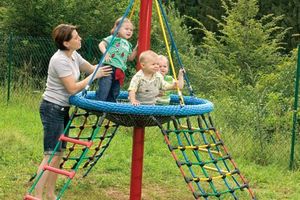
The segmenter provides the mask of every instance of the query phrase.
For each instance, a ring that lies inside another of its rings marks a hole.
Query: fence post
[[[300,45],[298,45],[298,49],[297,66],[296,72],[295,89],[294,103],[293,114],[293,124],[292,131],[291,148],[290,159],[290,163],[289,167],[291,171],[292,170],[294,166],[294,153],[295,143],[295,139],[297,124],[298,103],[298,101],[299,85],[300,67]]]
[[[7,105],[10,99],[11,82],[11,77],[12,69],[11,71],[12,65],[12,39],[13,35],[14,34],[10,33],[8,43],[8,66],[7,83]]]

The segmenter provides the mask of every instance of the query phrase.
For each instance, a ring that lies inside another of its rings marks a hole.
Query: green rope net
[[[192,194],[195,199],[255,199],[254,194],[229,153],[217,130],[214,128],[211,117],[207,114],[201,114],[203,115],[178,118],[170,115],[167,121],[151,116],[151,124],[155,123],[160,129],[166,144]],[[28,200],[32,199],[37,200],[36,198],[30,195],[41,177],[46,170],[63,175],[68,176],[64,184],[57,197],[58,200],[63,194],[79,169],[83,169],[83,176],[87,176],[91,170],[104,154],[115,135],[120,125],[109,120],[106,113],[99,113],[76,108],[64,133],[61,137],[57,145],[58,147],[61,142],[68,142],[67,149],[64,157],[59,169],[50,168],[51,156],[48,164],[37,177],[25,198],[23,198]]]
[[[249,195],[250,194],[250,199],[255,199],[254,195],[247,182],[241,173],[228,151],[218,132],[214,127],[210,115],[205,116],[204,114],[199,116],[188,117],[180,119],[173,117],[171,121],[164,126],[158,122],[158,124],[164,136],[165,141],[180,171],[193,194],[196,199],[202,198],[205,199],[209,199],[213,197],[217,199],[249,199]],[[249,194],[245,193],[242,193],[246,189]]]

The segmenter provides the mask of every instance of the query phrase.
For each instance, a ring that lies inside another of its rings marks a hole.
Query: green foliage
[[[292,0],[288,1],[284,0],[269,1],[263,0],[258,0],[257,2],[259,6],[258,15],[258,19],[265,15],[273,14],[277,16],[285,15],[282,21],[278,24],[286,29],[291,27],[293,28],[289,31],[284,39],[286,51],[287,54],[291,50],[296,47],[300,40],[299,33],[300,32],[299,27],[300,22],[299,11],[300,5],[297,0]],[[196,19],[202,22],[207,29],[218,34],[218,29],[219,29],[215,20],[211,20],[210,17],[220,20],[222,16],[226,14],[226,12],[222,6],[221,0],[216,1],[206,0],[174,0],[172,1],[166,1],[169,3],[174,2],[175,6],[179,11],[182,15],[186,15]],[[191,33],[195,39],[196,43],[201,43],[204,35],[192,29]],[[190,20],[186,20],[185,23],[187,26],[193,28],[199,26],[195,22]]]
[[[7,8],[6,7],[2,7],[0,4],[0,29],[1,31],[4,27],[4,21],[5,17],[7,14]]]
[[[218,22],[219,32],[222,34],[217,34],[208,30],[201,22],[193,18],[186,17],[198,23],[198,27],[194,29],[203,31],[205,34],[204,41],[201,47],[203,69],[206,78],[202,79],[202,83],[204,91],[218,90],[228,90],[234,93],[239,87],[248,85],[255,87],[260,78],[265,74],[271,73],[284,57],[280,51],[282,48],[282,40],[288,30],[277,25],[283,16],[275,17],[271,15],[264,16],[260,19],[256,19],[258,11],[257,2],[253,0],[249,1],[240,0],[235,3],[226,4],[223,0],[223,6],[226,11],[227,15],[223,16],[223,20]]]
[[[12,32],[23,35],[40,36],[50,36],[53,28],[54,27],[61,23],[70,23],[79,26],[80,34],[85,37],[90,35],[98,38],[102,38],[108,35],[114,24],[115,20],[123,15],[128,4],[128,0],[116,1],[99,1],[91,0],[83,2],[74,0],[66,1],[65,0],[51,1],[33,0],[35,1],[12,0],[3,8],[7,16],[3,22],[3,31],[8,32]],[[2,13],[0,8],[0,19]],[[0,31],[1,29],[1,23],[0,25]]]
[[[209,19],[207,16],[212,16],[219,19],[224,12],[224,11],[221,5],[221,1],[217,0],[218,1],[204,0],[176,0],[172,1],[168,1],[168,4],[171,4],[171,2],[174,2],[175,8],[181,13],[182,17],[183,15],[190,16],[202,22],[209,30],[213,31],[217,30],[217,23],[214,21]],[[195,44],[202,42],[202,37],[203,39],[204,34],[197,31],[192,30],[191,33],[192,33],[195,40]],[[183,23],[188,27],[194,27],[198,24],[190,20],[184,20]]]
[[[3,85],[7,77],[7,73],[6,73],[8,66],[7,62],[8,58],[5,56],[0,56],[0,85],[4,86]],[[6,36],[0,32],[0,55],[7,55],[8,48],[7,47],[8,40]]]
[[[271,164],[264,158],[273,151],[272,143],[288,136],[290,132],[291,122],[291,108],[293,96],[293,83],[294,69],[296,58],[295,51],[291,56],[282,54],[282,41],[288,30],[277,25],[283,19],[282,15],[278,17],[271,15],[262,16],[259,20],[257,17],[258,11],[258,5],[256,0],[241,0],[237,1],[222,1],[226,14],[221,21],[213,19],[218,22],[219,34],[210,31],[204,26],[202,22],[190,17],[185,17],[199,24],[194,30],[203,31],[205,35],[203,44],[201,46],[201,52],[200,69],[192,69],[198,73],[194,79],[204,93],[214,99],[217,109],[221,109],[225,112],[217,117],[226,130],[234,132],[240,132],[248,138],[253,138],[258,142],[254,145],[258,151],[248,158],[262,164]],[[288,155],[288,148],[284,148],[283,154]]]
[[[120,1],[95,1],[97,0],[85,1],[83,4],[81,1],[71,0],[66,5],[67,9],[67,13],[64,20],[75,25],[79,25],[80,29],[80,34],[85,37],[89,35],[102,39],[104,37],[108,36],[114,24],[115,20],[123,15],[127,6],[128,2],[124,0]]]
[[[247,1],[241,0],[236,3],[231,5],[232,8],[224,2],[224,7],[228,15],[223,17],[223,21],[218,23],[221,35],[217,35],[204,28],[199,27],[205,32],[204,42],[202,45],[203,50],[206,54],[204,59],[207,59],[209,63],[213,63],[210,67],[221,71],[226,76],[232,77],[239,80],[236,84],[248,85],[255,86],[255,85],[261,74],[270,73],[281,58],[279,52],[282,39],[287,30],[282,30],[284,29],[275,25],[282,18],[280,17],[265,16],[260,20],[255,19],[258,11],[258,8],[255,1]]]
[[[62,13],[64,13],[64,0],[54,1],[50,1],[33,0],[35,1],[28,0],[22,1],[24,0],[13,0],[9,3],[7,15],[5,22],[4,22],[6,26],[5,31],[8,32],[14,32],[18,34],[26,35],[39,36],[46,36],[50,35],[53,25],[58,21],[62,19]],[[46,15],[45,13],[50,13]]]
[[[287,50],[292,50],[290,49],[296,48],[300,41],[299,33],[300,31],[300,17],[299,12],[300,6],[298,1],[297,0],[293,0],[287,1],[285,0],[269,1],[260,0],[259,3],[260,11],[260,15],[272,13],[275,15],[284,15],[284,17],[280,24],[282,26],[287,28],[291,27],[291,30],[288,32],[284,41],[287,43],[285,46]]]
[[[283,101],[271,93],[268,94],[270,99],[266,100],[264,99],[266,94],[255,93],[256,91],[252,88],[244,89],[244,91],[237,91],[236,96],[229,95],[223,91],[212,97],[216,108],[214,115],[215,119],[217,122],[217,128],[224,132],[224,140],[228,141],[228,145],[232,145],[230,149],[235,149],[234,144],[240,144],[244,147],[237,152],[233,152],[238,156],[261,165],[270,165],[278,164],[278,159],[287,163],[289,160],[290,140],[285,140],[290,136],[291,118],[291,113],[287,110],[283,110],[287,104]],[[273,153],[274,149],[278,149],[278,144],[281,143],[280,151]]]

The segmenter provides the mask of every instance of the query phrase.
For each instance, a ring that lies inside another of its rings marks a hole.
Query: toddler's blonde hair
[[[142,52],[139,57],[139,62],[142,63],[146,62],[150,57],[158,57],[158,56],[154,51],[150,50],[145,50],[147,51]]]
[[[122,19],[122,17],[118,18],[115,22],[113,27],[110,32],[112,34],[113,34],[115,30],[118,26],[120,23]],[[134,29],[134,26],[130,19],[126,18],[124,18],[123,23],[123,24],[126,23],[131,23]]]

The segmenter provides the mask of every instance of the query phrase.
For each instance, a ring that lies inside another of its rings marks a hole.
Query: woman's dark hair
[[[72,25],[66,24],[60,24],[53,29],[52,36],[58,49],[63,50],[67,50],[67,46],[66,48],[63,43],[66,41],[70,41],[72,38],[72,32],[77,29],[77,27]]]

